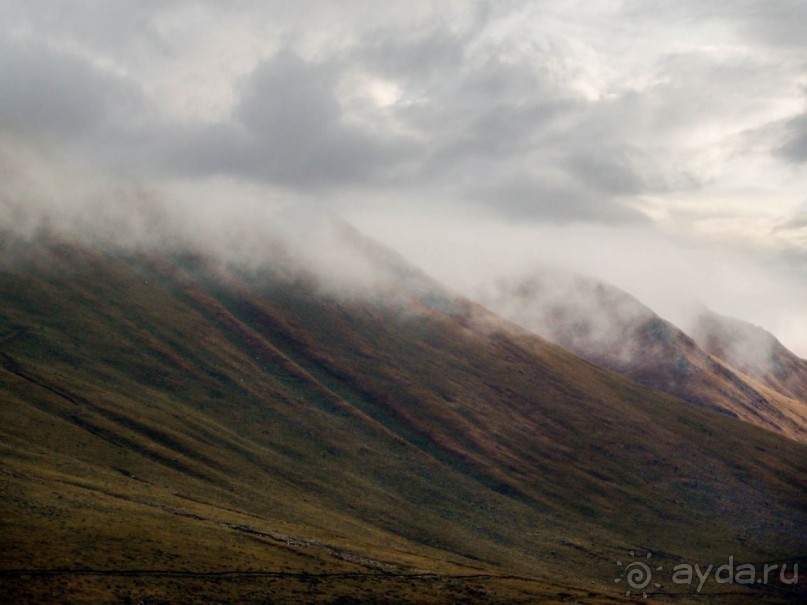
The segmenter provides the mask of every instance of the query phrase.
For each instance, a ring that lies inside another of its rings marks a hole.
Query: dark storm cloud
[[[370,58],[364,65],[376,77],[393,78],[406,93],[423,96],[394,110],[394,117],[414,136],[404,136],[383,130],[371,133],[351,124],[337,96],[337,87],[347,68],[343,56],[322,62],[304,59],[287,48],[257,66],[239,89],[239,99],[228,121],[181,134],[167,165],[199,174],[214,173],[235,174],[301,189],[336,185],[393,183],[399,187],[455,187],[472,192],[463,196],[506,218],[535,221],[636,221],[641,215],[610,197],[641,191],[644,185],[626,154],[597,151],[583,133],[568,132],[568,122],[584,122],[586,106],[555,84],[541,63],[502,61],[494,50],[471,61],[463,60],[467,38],[440,29],[422,37],[394,39],[382,52],[378,47],[350,51]],[[516,169],[528,175],[530,162],[562,174],[546,184],[535,178],[506,176]]]
[[[353,50],[351,59],[365,64],[375,71],[388,77],[401,78],[419,83],[423,85],[442,77],[450,70],[460,70],[465,54],[464,47],[468,37],[450,33],[445,27],[437,26],[425,31],[407,35],[394,31],[386,30],[370,34],[361,47]]]
[[[571,154],[567,161],[569,172],[592,189],[614,195],[627,195],[639,193],[646,188],[645,184],[637,171],[633,169],[627,153],[622,150],[614,149],[593,148],[587,152],[581,149],[576,154]]]
[[[306,192],[331,187],[396,187],[403,191],[451,190],[504,217],[535,221],[631,221],[637,214],[615,198],[647,191],[648,181],[637,174],[642,167],[624,153],[609,152],[631,146],[619,128],[631,117],[611,112],[606,129],[592,126],[597,112],[566,88],[550,67],[554,59],[550,51],[534,49],[530,57],[509,57],[507,43],[480,42],[491,12],[480,3],[464,28],[453,28],[445,21],[411,31],[388,25],[362,33],[352,44],[325,59],[302,56],[287,46],[257,64],[235,89],[236,100],[229,115],[210,124],[161,116],[158,106],[149,105],[126,79],[101,72],[83,58],[41,47],[21,53],[4,53],[2,85],[7,99],[2,110],[4,120],[62,136],[99,163],[121,166],[150,175],[195,177],[228,175]],[[174,9],[189,3],[165,2],[135,9],[130,23],[106,5],[93,14],[24,11],[28,23],[53,32],[60,21],[98,48],[111,44],[110,32],[129,48],[142,44],[171,45],[157,34],[159,8]],[[396,84],[402,98],[368,129],[356,112],[373,112],[373,108],[348,108],[340,94],[346,80],[358,72]],[[598,146],[588,140],[597,129]],[[542,174],[555,175],[543,183]]]
[[[212,124],[163,118],[132,81],[92,66],[88,59],[31,42],[0,44],[0,131],[60,139],[101,165],[127,168],[153,176],[229,174],[287,186],[307,188],[375,180],[383,169],[405,160],[412,146],[404,137],[373,135],[347,123],[335,94],[342,68],[335,63],[306,62],[290,50],[282,50],[257,66],[240,88],[241,95],[230,119]]]
[[[371,31],[346,50],[324,60],[305,58],[285,47],[257,65],[236,89],[236,101],[229,117],[210,124],[166,118],[144,100],[127,80],[99,71],[84,59],[39,46],[23,61],[8,59],[3,79],[10,102],[4,105],[6,119],[65,137],[100,163],[122,166],[151,175],[184,176],[230,175],[304,191],[334,186],[377,186],[391,183],[403,189],[449,188],[453,183],[472,194],[463,196],[505,217],[534,221],[631,220],[634,214],[608,196],[639,190],[641,183],[619,156],[597,159],[583,138],[567,130],[569,122],[580,122],[585,107],[558,84],[547,69],[548,55],[537,61],[503,59],[504,49],[496,45],[469,54],[485,25],[488,12],[477,9],[468,27],[453,31],[443,22],[415,32],[388,27]],[[339,87],[355,67],[372,76],[395,82],[403,92],[403,102],[390,109],[388,118],[404,126],[405,136],[381,121],[372,130],[359,126],[339,99]],[[63,14],[64,23],[99,47],[110,43],[109,31],[131,47],[141,40],[156,41],[154,14],[160,6],[174,8],[186,3],[156,3],[146,10],[137,9],[129,23],[108,7],[84,18]],[[563,177],[544,184],[534,177],[510,178],[513,170],[528,175],[530,161],[581,179],[581,185]],[[41,28],[54,29],[58,18],[45,12],[36,18]],[[23,65],[18,74],[11,74],[11,65]]]
[[[807,162],[807,113],[804,113],[786,122],[783,126],[783,138],[784,142],[778,150],[780,154],[793,163],[802,163]]]
[[[418,176],[421,181],[461,188],[468,203],[512,220],[563,222],[585,221],[626,222],[641,220],[642,215],[611,197],[641,191],[645,185],[625,153],[609,154],[594,147],[585,126],[591,107],[563,87],[548,67],[552,56],[539,50],[540,60],[505,58],[505,49],[495,45],[470,55],[478,29],[460,34],[437,28],[419,37],[387,39],[355,54],[379,74],[396,78],[406,90],[423,91],[423,98],[397,112],[410,129],[428,134],[422,146]],[[547,179],[535,174],[536,170],[554,175]]]
[[[63,138],[76,138],[92,136],[107,127],[118,128],[118,121],[132,118],[142,107],[142,98],[136,85],[93,67],[84,59],[35,44],[0,42],[0,129]]]
[[[774,46],[790,48],[807,48],[807,38],[804,34],[804,25],[807,21],[807,4],[801,0],[779,0],[775,2],[768,0],[747,0],[743,2],[721,2],[719,16],[724,18],[736,20],[747,34],[762,42]],[[709,3],[702,3],[707,7]]]
[[[556,124],[559,119],[580,108],[580,103],[552,84],[550,77],[539,64],[503,62],[496,54],[482,58],[478,64],[466,65],[462,71],[444,73],[445,81],[431,93],[430,100],[402,113],[402,118],[415,128],[438,135],[433,137],[432,154],[440,168],[472,157],[493,157],[505,160],[524,153],[526,148],[540,143],[536,138]]]
[[[491,186],[468,192],[467,199],[482,207],[489,213],[500,214],[513,221],[542,222],[561,224],[581,222],[612,224],[647,222],[645,216],[621,202],[604,196],[575,182],[561,174],[536,176],[531,174],[517,174]]]
[[[243,84],[240,98],[229,121],[188,133],[176,133],[180,140],[174,162],[195,173],[230,173],[288,186],[304,188],[370,181],[380,177],[383,170],[405,160],[411,152],[411,143],[403,137],[372,134],[348,122],[336,95],[336,90],[342,70],[339,64],[330,62],[319,63],[306,61],[290,50],[284,49],[256,67]]]
[[[150,178],[202,178],[218,175],[328,200],[359,191],[383,204],[390,190],[414,207],[438,194],[518,220],[629,222],[637,219],[636,200],[661,192],[692,191],[707,184],[680,156],[690,140],[713,127],[716,118],[743,118],[768,100],[759,90],[780,88],[781,71],[771,68],[805,43],[799,25],[807,18],[803,1],[683,2],[672,4],[630,0],[617,9],[599,7],[572,14],[550,2],[469,3],[446,6],[378,9],[361,2],[339,3],[236,2],[225,5],[187,0],[66,1],[58,4],[33,0],[0,6],[0,31],[7,40],[0,47],[1,125],[56,137],[100,165],[122,167]],[[680,27],[707,22],[729,25],[746,42],[776,49],[772,59],[725,58],[703,44],[657,52],[638,85],[621,74],[615,84],[608,79],[631,62],[611,65],[630,41],[659,30],[658,48],[664,47],[667,22]],[[257,23],[274,39],[255,42],[256,50],[224,78],[207,80],[204,64],[215,70],[221,57],[207,54],[206,39],[222,45],[221,36],[232,28],[234,39]],[[185,59],[196,68],[186,87],[216,97],[219,82],[227,87],[225,109],[211,116],[183,115],[186,98],[164,103],[165,82],[184,75]],[[780,142],[769,147],[788,162],[803,163],[806,152],[804,117],[788,121]],[[371,82],[395,91],[390,102],[375,104],[361,87]],[[518,29],[519,14],[537,27]]]

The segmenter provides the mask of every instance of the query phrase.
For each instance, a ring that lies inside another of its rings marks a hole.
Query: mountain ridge
[[[635,380],[643,385],[678,397],[693,404],[711,409],[781,433],[798,441],[807,442],[807,400],[795,396],[807,391],[807,361],[801,360],[776,341],[777,362],[791,382],[792,388],[783,387],[782,376],[776,378],[771,367],[744,361],[727,353],[727,322],[737,334],[737,325],[743,325],[742,335],[748,339],[750,324],[735,324],[713,313],[701,312],[690,330],[695,337],[659,316],[628,293],[591,278],[569,274],[547,272],[526,279],[500,283],[483,293],[480,300],[494,311],[594,363]],[[760,333],[751,331],[755,339],[759,339]]]
[[[786,348],[774,335],[759,327],[739,319],[723,316],[705,309],[697,318],[691,330],[694,338],[703,349],[744,373],[782,394],[801,401],[807,401],[807,360],[801,358]]]
[[[224,601],[331,602],[338,597],[395,602],[533,602],[538,599],[612,601],[615,561],[632,547],[652,550],[667,561],[715,559],[728,551],[747,560],[787,559],[799,552],[804,515],[804,447],[756,428],[652,392],[597,367],[446,291],[403,287],[392,296],[339,297],[338,293],[267,267],[236,268],[204,256],[112,252],[70,244],[4,239],[0,261],[2,422],[0,487],[5,495],[2,556],[4,570],[107,570],[107,576],[45,574],[3,583],[2,594],[46,602],[55,591],[77,602],[134,598],[203,603],[211,594]],[[784,603],[797,597],[786,587],[764,587],[765,594]],[[187,576],[113,576],[128,569],[191,574]],[[253,579],[238,585],[215,573],[257,573]]]

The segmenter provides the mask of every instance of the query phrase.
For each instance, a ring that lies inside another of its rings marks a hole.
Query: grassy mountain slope
[[[627,376],[648,387],[674,395],[696,405],[723,413],[807,443],[807,397],[801,398],[807,388],[807,374],[802,361],[776,342],[775,359],[765,354],[765,360],[753,367],[753,362],[740,359],[740,344],[747,343],[749,336],[743,341],[735,329],[729,341],[728,327],[720,331],[716,320],[704,317],[693,332],[700,335],[697,341],[625,292],[592,279],[579,276],[547,273],[527,280],[505,284],[483,298],[491,309],[596,364]]]
[[[706,310],[699,315],[691,332],[694,339],[706,351],[747,375],[783,395],[799,401],[807,402],[807,360],[800,358],[785,347],[771,334],[761,328],[740,320],[723,316]]]
[[[116,254],[84,246],[21,241],[5,234],[0,241],[0,491],[0,598],[24,602],[535,602],[542,599],[611,602],[620,596],[613,583],[628,549],[652,550],[658,561],[784,560],[804,554],[806,447],[708,410],[697,409],[598,368],[437,287],[395,258],[348,232],[348,239],[387,268],[391,279],[358,297],[338,296],[310,274],[278,272],[272,259],[248,269],[222,265],[197,254]],[[782,602],[799,598],[796,589],[775,585],[730,589]]]

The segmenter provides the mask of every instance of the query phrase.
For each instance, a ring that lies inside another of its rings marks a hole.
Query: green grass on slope
[[[397,302],[330,299],[268,275],[245,278],[208,269],[207,264],[116,257],[65,246],[32,253],[30,246],[7,242],[0,268],[0,599],[37,602],[355,602],[533,602],[544,597],[606,603],[615,598],[616,563],[631,547],[653,551],[660,561],[780,560],[804,554],[806,448],[735,421],[644,390],[466,305],[398,294]],[[748,594],[788,600],[790,592],[760,586]]]

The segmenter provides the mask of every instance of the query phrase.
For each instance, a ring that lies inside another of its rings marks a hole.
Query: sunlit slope
[[[339,594],[371,600],[381,594],[437,595],[436,600],[534,601],[537,595],[569,595],[594,601],[613,595],[614,562],[633,546],[670,558],[776,560],[804,554],[806,448],[740,422],[649,391],[594,366],[443,291],[392,258],[400,286],[348,297],[324,290],[311,277],[281,275],[269,269],[234,270],[198,256],[113,254],[70,245],[35,246],[5,237],[0,265],[0,446],[2,453],[2,567],[7,570],[133,571],[145,576],[84,575],[4,576],[4,589],[47,595],[58,589],[75,601],[143,594],[202,601],[212,594],[235,601],[326,599]],[[199,575],[250,571],[266,574],[246,577]]]
[[[702,335],[694,339],[622,290],[582,276],[548,273],[521,281],[501,284],[484,297],[484,302],[493,310],[596,364],[622,374],[650,388],[674,395],[698,406],[718,411],[807,443],[807,399],[799,399],[805,389],[807,372],[801,360],[777,343],[775,361],[766,355],[764,361],[742,361],[738,356],[750,348],[742,348],[735,329],[730,342],[728,327],[719,332],[716,321],[705,316],[693,332]]]

